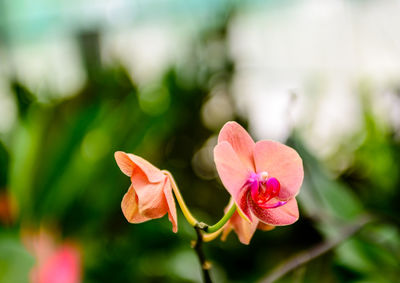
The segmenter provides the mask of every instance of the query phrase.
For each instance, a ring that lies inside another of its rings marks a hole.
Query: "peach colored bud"
[[[173,228],[173,232],[177,233],[177,219],[176,208],[171,186],[170,179],[160,170],[139,156],[119,151],[115,155],[116,162],[123,173],[131,178],[131,184],[127,192],[124,196],[121,205],[123,213],[127,220],[131,223],[141,223],[153,219],[160,218],[167,213],[172,224]]]

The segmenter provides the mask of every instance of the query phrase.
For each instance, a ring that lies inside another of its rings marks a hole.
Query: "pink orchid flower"
[[[227,122],[221,130],[218,139],[218,143],[214,150],[214,157],[218,173],[224,186],[232,196],[237,206],[237,212],[251,225],[244,227],[237,217],[232,219],[230,223],[237,233],[242,242],[248,243],[259,223],[277,226],[293,224],[299,217],[298,207],[295,197],[298,193],[303,180],[303,169],[302,160],[294,149],[275,141],[263,140],[255,143],[246,131],[236,122]]]
[[[177,218],[175,202],[172,192],[171,182],[167,175],[147,161],[138,156],[119,151],[115,153],[115,158],[118,165],[122,172],[131,178],[131,185],[122,200],[121,207],[124,215],[130,223],[141,223],[149,220],[163,217],[167,212],[173,227],[173,232],[177,233]]]

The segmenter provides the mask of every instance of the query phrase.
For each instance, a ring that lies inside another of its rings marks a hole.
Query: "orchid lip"
[[[278,202],[271,204],[259,204],[258,203],[259,207],[267,209],[272,208],[276,208],[281,206],[287,203],[287,201],[278,201]]]
[[[280,207],[288,202],[286,201],[278,201],[274,203],[270,203],[270,200],[278,197],[280,190],[280,184],[278,180],[273,177],[269,177],[269,173],[264,171],[259,173],[251,173],[244,186],[250,188],[251,197],[255,204],[261,208],[267,209]]]

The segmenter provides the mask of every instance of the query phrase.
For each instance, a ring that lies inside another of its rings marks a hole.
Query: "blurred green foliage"
[[[205,31],[193,47],[193,53],[182,68],[171,66],[159,81],[140,89],[122,66],[106,67],[101,64],[99,56],[99,38],[97,32],[81,34],[79,40],[88,78],[84,88],[72,98],[41,104],[29,89],[16,80],[10,82],[18,106],[19,120],[6,142],[0,142],[0,187],[15,198],[19,213],[12,224],[3,224],[0,229],[0,282],[26,282],[33,260],[21,243],[19,230],[29,227],[47,226],[59,231],[65,239],[72,239],[82,247],[84,263],[84,282],[196,282],[200,280],[200,270],[195,256],[189,245],[195,233],[179,213],[179,234],[173,234],[167,217],[137,225],[126,223],[120,208],[120,202],[129,185],[129,179],[121,173],[114,161],[113,152],[121,150],[142,156],[160,168],[167,169],[173,173],[188,204],[196,215],[211,223],[219,219],[229,197],[217,179],[203,179],[197,176],[192,165],[193,156],[215,132],[205,127],[201,119],[201,110],[215,81],[229,83],[236,69],[227,55],[220,58],[220,64],[207,64],[200,55],[216,40],[224,45],[226,38],[225,24]],[[363,135],[363,141],[354,153],[353,164],[339,176],[333,178],[327,167],[307,149],[297,132],[293,133],[287,143],[297,149],[304,161],[305,181],[299,197],[301,217],[296,224],[266,232],[257,232],[249,246],[241,245],[233,234],[223,244],[218,240],[205,245],[206,252],[213,264],[212,275],[219,282],[254,282],[260,280],[274,267],[296,253],[305,250],[322,241],[335,239],[344,225],[356,220],[358,216],[369,213],[378,219],[352,238],[344,241],[339,247],[281,278],[279,282],[396,282],[400,276],[399,200],[399,167],[400,145],[391,131],[378,123],[370,110],[368,99],[364,99],[364,129],[356,135]],[[368,90],[362,89],[359,97],[368,97]]]

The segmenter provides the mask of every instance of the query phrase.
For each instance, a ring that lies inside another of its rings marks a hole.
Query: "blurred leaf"
[[[11,86],[11,87],[14,92],[16,98],[18,109],[18,110],[20,117],[25,118],[27,114],[28,110],[32,103],[36,100],[33,94],[33,93],[20,83],[18,81],[14,81]]]
[[[33,257],[30,255],[19,241],[18,238],[13,235],[6,234],[4,233],[0,233],[0,282],[3,283],[17,282],[20,283],[29,282],[29,273],[31,268],[33,267],[34,261]]]
[[[9,154],[2,141],[0,141],[0,189],[6,186],[8,182],[9,162]]]
[[[398,160],[400,156],[400,148],[399,144],[394,142],[392,137],[386,125],[379,120],[373,113],[372,106],[365,101],[363,105],[364,111],[363,115],[364,121],[364,128],[362,131],[365,137],[363,142],[360,146],[354,153],[354,159],[353,164],[344,175],[347,181],[352,183],[362,197],[371,208],[387,212],[393,209],[398,211],[398,204],[390,201],[396,196],[400,198],[400,194],[397,189],[400,182],[400,174],[399,176],[400,166]]]
[[[34,195],[34,182],[40,165],[43,161],[41,154],[42,145],[43,141],[46,121],[49,117],[46,109],[40,109],[40,111],[33,111],[32,116],[24,122],[21,122],[15,130],[12,147],[10,149],[12,156],[10,166],[10,175],[9,186],[11,191],[16,198],[21,216],[27,219],[33,218],[32,207],[35,202]]]
[[[361,201],[350,188],[343,183],[328,176],[322,164],[310,153],[295,135],[288,143],[293,144],[296,149],[303,160],[305,178],[303,187],[298,197],[303,208],[309,216],[316,219],[322,223],[329,225],[336,221],[350,221],[363,212],[363,207]]]

